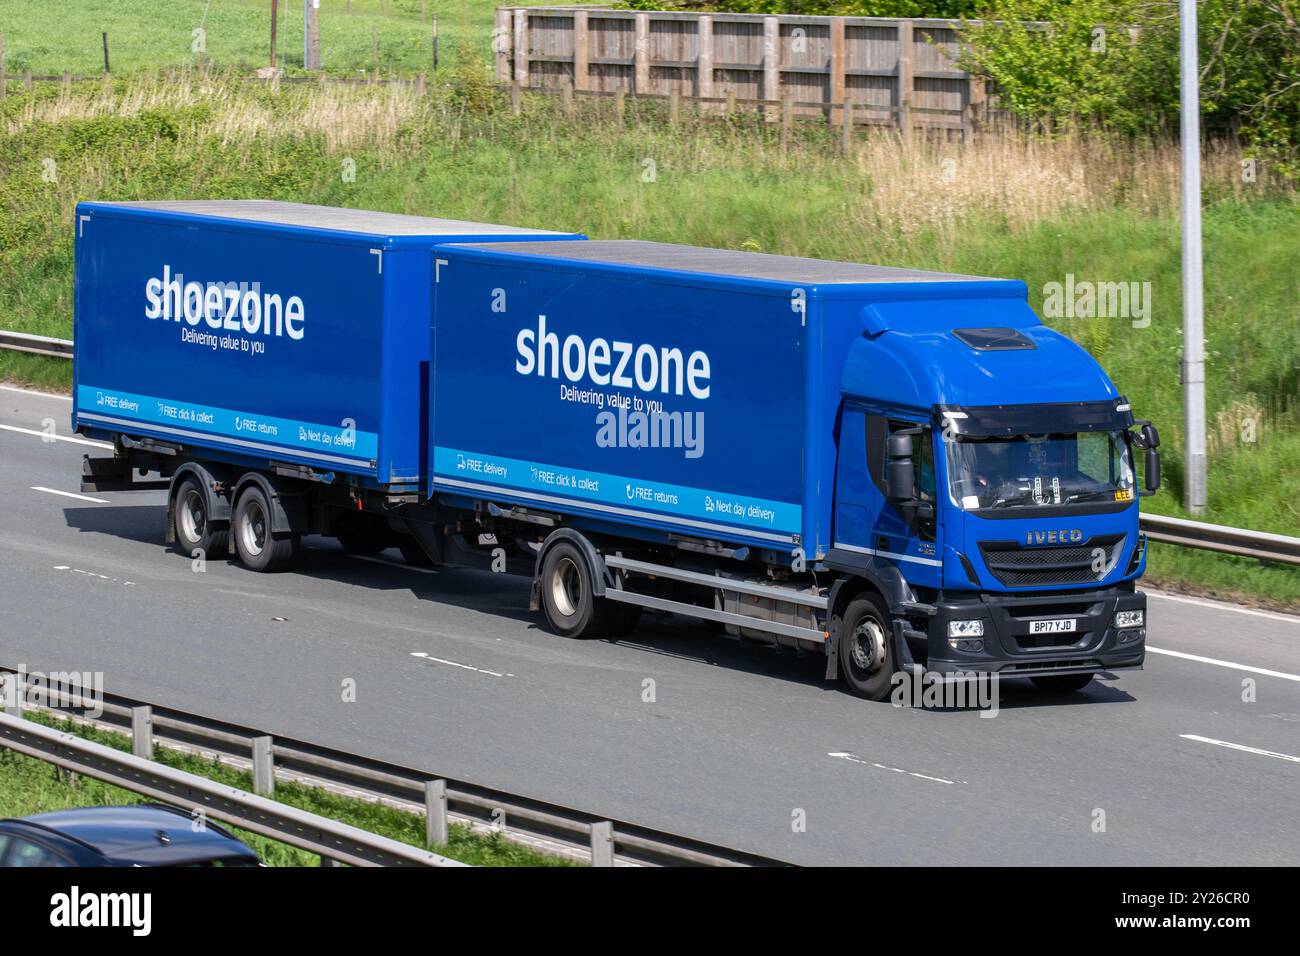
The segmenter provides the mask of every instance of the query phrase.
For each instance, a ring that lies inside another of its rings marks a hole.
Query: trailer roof
[[[548,236],[564,234],[547,230],[307,204],[266,200],[179,200],[175,201],[130,201],[97,203],[101,206],[152,210],[195,216],[329,230],[337,232],[387,236],[440,236],[527,235]]]
[[[463,247],[564,260],[631,266],[734,277],[812,284],[916,283],[962,281],[1001,281],[983,277],[788,256],[633,240],[590,240],[582,243],[521,242],[503,243],[466,243]]]

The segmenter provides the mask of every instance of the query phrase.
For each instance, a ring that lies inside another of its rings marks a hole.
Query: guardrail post
[[[446,845],[448,841],[447,797],[445,780],[433,780],[425,782],[426,826],[426,847]]]
[[[591,824],[591,854],[593,867],[612,867],[614,863],[614,851],[613,828],[612,822],[604,821]]]
[[[340,862],[329,857],[322,855],[320,858],[320,867],[325,868],[334,868],[343,866]]]
[[[2,700],[9,715],[19,719],[23,719],[23,700],[22,687],[17,673],[11,673],[0,676],[4,687],[4,692]]]
[[[264,796],[272,796],[274,789],[274,777],[273,754],[272,750],[273,740],[271,736],[261,736],[252,739],[253,787],[255,793]]]
[[[148,705],[131,706],[132,748],[132,752],[135,756],[147,759],[153,759],[152,720],[152,708]]]

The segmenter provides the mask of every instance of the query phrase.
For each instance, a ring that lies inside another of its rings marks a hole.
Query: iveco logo
[[[1030,545],[1076,543],[1083,541],[1083,532],[1078,529],[1059,529],[1057,530],[1027,532],[1025,536],[1025,544]]]

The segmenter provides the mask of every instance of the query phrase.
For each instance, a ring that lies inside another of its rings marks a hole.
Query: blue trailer
[[[395,217],[310,207],[169,204],[79,206],[75,428],[115,442],[113,458],[86,459],[84,489],[164,487],[171,493],[167,534],[183,551],[223,549],[259,571],[291,565],[305,534],[333,535],[354,552],[397,546],[410,561],[530,575],[533,601],[555,633],[575,637],[626,634],[646,609],[708,620],[725,633],[826,655],[826,673],[865,698],[886,698],[904,671],[960,682],[978,673],[1030,677],[1048,689],[1078,689],[1099,672],[1143,665],[1146,597],[1134,585],[1146,566],[1136,499],[1159,485],[1158,439],[1086,351],[1038,321],[1020,282],[634,241],[581,241],[581,236]],[[213,281],[236,311],[199,344]],[[1137,488],[1136,450],[1145,452],[1145,490]]]

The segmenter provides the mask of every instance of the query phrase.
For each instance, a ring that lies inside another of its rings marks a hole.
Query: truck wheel
[[[432,567],[434,563],[418,540],[409,535],[399,535],[398,540],[398,547],[406,563],[416,567]]]
[[[541,572],[541,603],[550,629],[560,636],[578,638],[609,635],[615,630],[614,621],[616,611],[611,602],[595,597],[586,559],[575,545],[561,540],[550,549],[543,560]]]
[[[862,596],[850,601],[840,622],[838,656],[841,673],[848,688],[855,696],[878,701],[887,699],[891,691],[894,666],[888,613],[874,597]]]
[[[255,484],[247,487],[237,500],[232,529],[238,555],[242,563],[251,570],[262,572],[281,570],[293,562],[300,549],[301,537],[298,533],[272,534],[272,508],[264,492]]]
[[[188,476],[180,483],[173,504],[173,521],[176,549],[188,557],[193,557],[195,550],[201,551],[204,557],[224,557],[227,550],[227,533],[225,529],[215,530],[209,525],[207,500],[199,481]]]
[[[1049,675],[1032,677],[1031,681],[1041,690],[1054,693],[1065,693],[1079,691],[1086,687],[1093,679],[1094,674],[1070,674],[1068,675]]]

